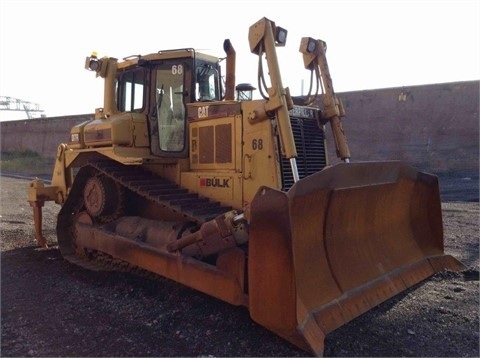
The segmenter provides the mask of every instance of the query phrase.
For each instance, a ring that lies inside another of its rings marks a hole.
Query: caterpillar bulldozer
[[[61,204],[56,227],[59,250],[67,261],[94,270],[136,267],[170,279],[234,305],[247,306],[251,319],[313,355],[323,355],[325,335],[386,300],[442,270],[459,270],[464,266],[453,257],[444,253],[441,205],[437,177],[398,161],[372,162],[353,162],[340,119],[346,114],[341,101],[335,94],[326,58],[326,42],[309,37],[301,38],[299,49],[305,69],[312,74],[308,96],[293,97],[283,85],[276,50],[286,44],[287,31],[265,17],[249,27],[250,51],[259,58],[258,82],[261,98],[253,100],[251,85],[235,85],[236,53],[230,41],[224,41],[225,58],[218,58],[187,48],[125,58],[99,57],[94,53],[86,58],[85,67],[104,79],[104,107],[95,110],[95,118],[71,128],[69,142],[58,145],[51,186],[35,178],[28,187],[28,200],[33,209],[36,239],[41,247],[48,245],[42,234],[42,207],[46,200]],[[325,128],[329,123],[339,159],[333,166],[327,159]],[[265,62],[268,68],[268,78],[264,73]],[[224,60],[226,73],[221,75]]]

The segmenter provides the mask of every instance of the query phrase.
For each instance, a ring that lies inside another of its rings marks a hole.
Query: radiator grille
[[[317,120],[300,118],[291,116],[291,124],[297,152],[297,165],[300,179],[312,174],[323,169],[326,165],[326,160],[324,130],[324,126],[319,126]],[[294,183],[293,177],[289,160],[283,156],[281,161],[282,179],[282,190],[287,191]]]

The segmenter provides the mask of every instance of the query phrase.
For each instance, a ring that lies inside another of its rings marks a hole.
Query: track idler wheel
[[[83,190],[84,204],[87,211],[92,217],[99,218],[112,217],[113,219],[121,212],[123,205],[123,192],[120,186],[113,180],[105,176],[93,176],[88,179]]]

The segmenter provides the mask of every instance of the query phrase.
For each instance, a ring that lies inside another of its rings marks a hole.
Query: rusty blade
[[[250,310],[253,319],[302,348],[306,346],[317,355],[323,354],[323,340],[325,335],[384,301],[443,269],[459,269],[464,266],[452,257],[444,255],[441,207],[437,177],[419,172],[400,162],[342,163],[298,181],[287,194],[268,188],[262,188],[252,203],[249,258],[249,280]]]

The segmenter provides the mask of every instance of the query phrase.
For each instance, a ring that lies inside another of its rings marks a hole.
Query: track
[[[232,208],[223,206],[218,202],[205,198],[199,197],[198,194],[188,192],[188,190],[177,185],[140,167],[136,167],[126,166],[116,162],[110,161],[103,161],[99,162],[93,162],[89,165],[112,179],[125,188],[155,203],[176,213],[180,213],[186,218],[199,224],[203,223],[233,209]]]
[[[59,213],[57,224],[57,234],[59,247],[65,259],[71,262],[91,270],[119,270],[131,269],[128,264],[114,259],[102,253],[90,253],[87,257],[79,256],[75,250],[74,225],[76,217],[84,208],[83,190],[89,178],[93,175],[104,175],[113,180],[125,190],[130,191],[141,197],[150,201],[162,208],[183,216],[185,220],[199,225],[233,209],[222,205],[218,202],[209,200],[189,191],[182,187],[140,167],[125,166],[119,163],[111,161],[94,161],[81,168],[75,177],[75,183],[70,192],[67,199]]]

